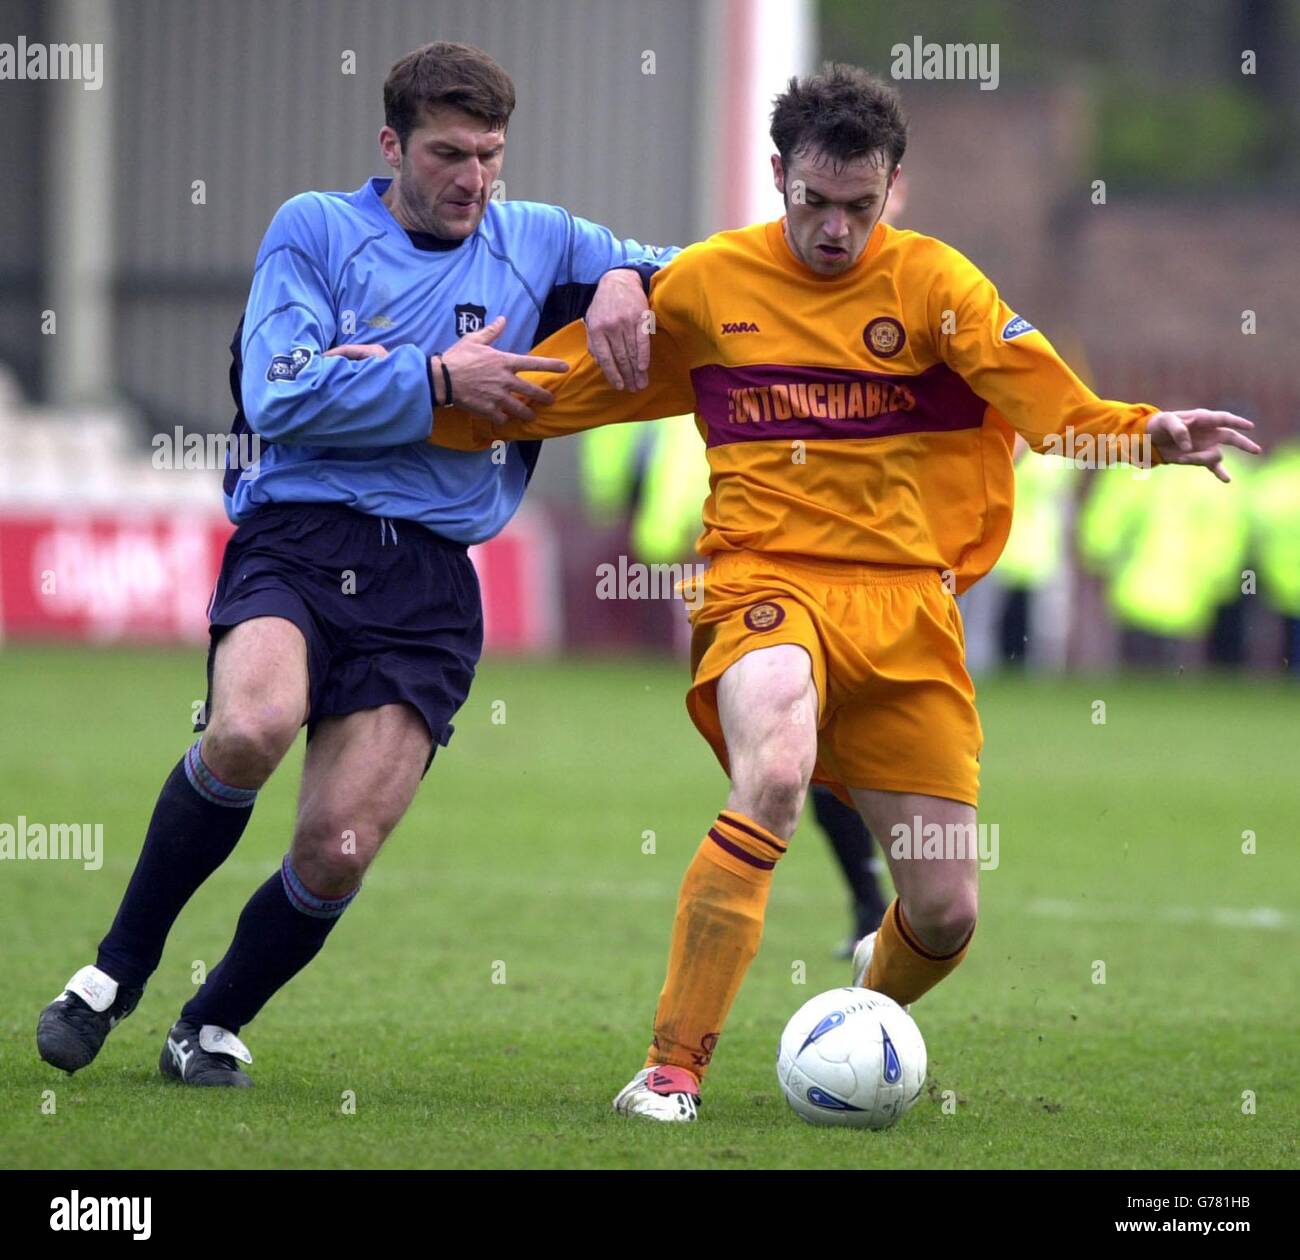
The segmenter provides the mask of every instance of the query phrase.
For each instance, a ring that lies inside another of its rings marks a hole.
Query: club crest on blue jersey
[[[266,379],[271,382],[280,381],[293,381],[309,363],[314,352],[310,347],[296,346],[288,354],[276,355],[271,360]]]
[[[457,337],[461,337],[479,330],[484,327],[486,320],[486,310],[485,306],[468,303],[455,305],[455,324]]]
[[[1023,317],[1017,315],[1007,322],[1001,332],[1002,341],[1009,341],[1028,333],[1038,330]]]

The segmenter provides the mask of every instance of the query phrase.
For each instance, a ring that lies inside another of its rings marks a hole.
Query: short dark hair
[[[784,164],[797,155],[820,151],[839,164],[882,150],[892,171],[902,159],[907,143],[907,121],[895,88],[860,68],[844,64],[826,62],[819,73],[802,79],[791,77],[785,92],[775,98],[770,134]]]
[[[514,84],[499,64],[481,50],[470,45],[451,42],[433,42],[416,49],[399,60],[391,69],[383,88],[385,121],[397,134],[403,150],[411,133],[419,124],[422,111],[453,107],[482,120],[492,129],[505,129],[516,104]]]

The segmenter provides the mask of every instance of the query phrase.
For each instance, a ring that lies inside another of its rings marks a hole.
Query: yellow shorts
[[[812,780],[830,785],[847,801],[847,787],[925,794],[977,805],[982,732],[974,703],[974,688],[965,667],[964,635],[956,601],[935,569],[843,564],[739,552],[716,555],[704,577],[704,596],[692,616],[692,686],[686,699],[689,715],[727,770],[728,759],[716,702],[716,680],[749,651],[785,644],[802,646],[810,656],[818,698],[818,757]]]

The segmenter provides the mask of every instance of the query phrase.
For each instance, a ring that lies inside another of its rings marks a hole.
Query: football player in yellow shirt
[[[556,401],[529,420],[438,412],[430,441],[469,450],[502,439],[549,437],[606,423],[695,412],[712,473],[698,550],[711,559],[693,622],[693,675],[687,710],[731,777],[731,794],[706,833],[681,886],[668,967],[645,1065],[614,1100],[617,1111],[667,1121],[695,1120],[699,1086],[760,938],[771,879],[795,827],[810,781],[826,783],[855,806],[886,852],[897,893],[880,928],[855,953],[853,981],[910,1004],[950,973],[967,953],[976,922],[978,861],[975,827],[981,733],[955,596],[992,567],[1008,535],[1013,496],[1012,445],[1018,431],[1032,448],[1207,467],[1223,480],[1222,446],[1257,452],[1249,421],[1221,411],[1160,412],[1155,406],[1098,400],[968,259],[938,240],[881,222],[907,143],[906,123],[893,89],[854,67],[830,66],[781,93],[773,110],[774,179],[786,205],[784,218],[711,237],[679,254],[650,284],[654,328],[647,389],[629,393],[612,390],[587,350],[582,324],[570,325],[537,348],[572,365],[566,376],[544,378]],[[625,380],[642,348],[626,345]]]

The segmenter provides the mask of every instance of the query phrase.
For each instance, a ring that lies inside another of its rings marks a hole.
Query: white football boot
[[[853,952],[853,975],[852,982],[854,988],[866,988],[866,978],[872,958],[877,932],[872,932],[859,941]],[[910,1003],[902,1006],[905,1011],[910,1011]]]
[[[852,981],[853,987],[863,988],[874,950],[874,946],[877,933],[873,931],[857,942],[852,955]]]
[[[613,1101],[613,1110],[625,1115],[638,1116],[664,1122],[688,1122],[697,1120],[700,1100],[698,1083],[693,1075],[684,1069],[670,1066],[657,1066],[642,1069],[619,1093]]]

